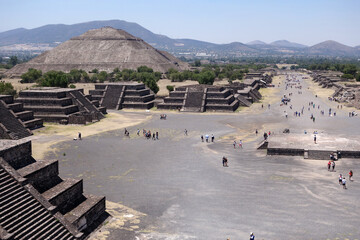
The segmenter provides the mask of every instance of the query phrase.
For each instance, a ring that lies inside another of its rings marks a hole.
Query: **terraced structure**
[[[150,89],[146,87],[144,83],[130,82],[122,82],[120,83],[113,83],[95,84],[95,90],[90,90],[89,92],[92,98],[92,99],[100,101],[100,106],[105,107],[108,109],[112,109],[119,110],[124,108],[143,109],[151,109],[154,105],[155,96]]]
[[[45,161],[36,161],[31,155],[31,142],[22,140],[17,141],[11,140],[0,140],[0,239],[84,239],[94,226],[99,223],[106,214],[105,209],[105,197],[101,196],[83,195],[83,184],[82,180],[69,179],[61,179],[58,175],[59,173],[57,160]]]
[[[95,100],[92,100],[91,96],[84,96],[82,89],[73,89],[50,87],[45,87],[41,88],[35,88],[28,90],[21,91],[18,98],[14,101],[17,103],[23,104],[24,110],[33,111],[35,117],[41,119],[46,122],[57,122],[79,124],[84,124],[87,122],[97,121],[103,118],[106,112],[105,108],[99,106],[99,102]]]

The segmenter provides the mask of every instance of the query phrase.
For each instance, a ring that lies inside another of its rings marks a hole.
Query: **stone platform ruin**
[[[340,152],[342,158],[360,158],[360,142],[356,139],[350,139],[336,136],[332,136],[324,134],[318,136],[317,144],[314,143],[313,138],[313,134],[283,134],[279,135],[271,135],[268,140],[267,148],[267,155],[276,155],[299,156],[303,157],[306,159],[330,160],[330,154]],[[264,144],[261,145],[259,149],[263,149],[261,147]]]
[[[41,88],[35,88],[28,90],[24,90],[19,93],[19,97],[14,101],[17,103],[21,103],[26,111],[34,111],[34,117],[41,119],[46,122],[55,122],[75,124],[83,124],[90,122],[98,121],[103,118],[107,108],[99,107],[99,102],[96,100],[92,100],[91,96],[85,96],[82,89],[74,89],[50,87],[43,87]]]
[[[154,105],[155,96],[150,89],[145,86],[145,84],[136,82],[122,82],[120,83],[113,83],[95,84],[95,90],[90,90],[89,92],[94,100],[98,100],[100,102],[100,106],[105,107],[108,109],[112,109],[119,110],[124,108],[143,109],[151,109]]]
[[[211,111],[235,111],[239,105],[239,101],[235,98],[230,89],[222,87],[218,87],[210,85],[194,85],[181,87],[176,88],[174,92],[170,92],[170,96],[164,99],[164,103],[157,104],[158,109],[179,109],[182,111],[200,112]]]
[[[105,197],[101,196],[83,195],[83,181],[72,179],[62,179],[58,176],[59,172],[57,160],[37,161],[31,156],[31,142],[23,140],[0,140],[0,234],[0,239],[84,239],[91,230],[107,215],[105,211]]]

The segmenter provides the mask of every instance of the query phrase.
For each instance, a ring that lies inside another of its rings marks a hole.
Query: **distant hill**
[[[255,41],[248,42],[247,45],[266,45],[268,44],[264,42],[259,40],[253,40]]]
[[[337,56],[357,56],[360,54],[359,50],[353,47],[350,47],[332,40],[328,40],[315,45],[310,47],[306,50],[307,53],[313,55],[318,55]]]
[[[305,56],[309,55],[332,56],[345,56],[349,57],[360,56],[360,46],[355,48],[349,47],[333,41],[328,41],[310,47],[297,43],[281,40],[267,44],[259,40],[253,41],[246,44],[236,42],[225,44],[218,44],[190,39],[173,39],[164,35],[156,34],[137,24],[121,20],[110,20],[106,21],[94,21],[70,25],[60,24],[52,24],[32,29],[19,28],[0,33],[0,55],[5,53],[8,55],[14,52],[32,51],[38,53],[52,48],[56,46],[60,43],[68,40],[75,36],[78,36],[92,29],[97,29],[107,26],[126,31],[132,35],[142,39],[157,49],[167,51],[178,56],[194,56],[198,53],[203,52],[222,57],[231,56],[239,56],[250,55],[254,56],[275,55],[301,55]]]
[[[279,41],[275,41],[269,44],[271,45],[279,47],[294,48],[307,48],[308,46],[292,42],[290,42],[286,40],[277,40]]]

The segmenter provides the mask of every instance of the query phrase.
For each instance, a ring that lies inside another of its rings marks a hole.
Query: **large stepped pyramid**
[[[113,83],[95,84],[95,90],[90,90],[89,92],[92,98],[96,100],[100,101],[100,106],[105,107],[108,109],[115,109],[117,110],[125,108],[145,109],[149,109],[153,107],[154,103],[155,95],[143,83],[133,82],[122,82],[118,83]]]
[[[30,130],[26,128],[26,126],[13,111],[9,108],[7,104],[3,101],[5,97],[3,95],[1,99],[0,97],[0,138],[7,139],[15,139],[13,140],[24,138],[29,136],[32,135],[32,134]]]
[[[108,27],[90,30],[81,35],[74,37],[51,50],[43,53],[27,62],[15,66],[7,71],[5,75],[12,76],[19,76],[32,68],[40,70],[44,73],[53,70],[69,72],[73,69],[80,69],[89,72],[96,68],[100,71],[112,72],[115,68],[124,69],[136,69],[141,66],[147,66],[157,71],[164,73],[173,68],[180,71],[189,69],[188,64],[181,61],[170,54],[156,49],[141,39],[133,36],[125,31]]]
[[[58,122],[74,124],[84,124],[87,122],[97,121],[104,118],[104,113],[106,113],[106,109],[102,107],[98,107],[100,103],[96,100],[92,101],[91,96],[85,96],[82,89],[73,89],[50,87],[43,87],[41,88],[35,88],[28,90],[21,91],[18,98],[15,101],[22,104],[25,110],[33,111],[36,118],[40,118],[47,122]]]
[[[58,160],[46,161],[37,161],[31,157],[31,142],[22,140],[17,141],[11,140],[0,140],[0,239],[84,239],[89,230],[93,229],[106,214],[105,209],[105,197],[100,197],[83,194],[83,181],[72,179],[61,179],[58,175]]]
[[[234,96],[231,89],[209,85],[194,85],[190,86],[179,87],[174,90],[176,91],[171,92],[169,96],[164,99],[164,102],[157,105],[158,109],[178,109],[182,111],[200,112],[209,111],[234,111],[239,107],[239,102]]]

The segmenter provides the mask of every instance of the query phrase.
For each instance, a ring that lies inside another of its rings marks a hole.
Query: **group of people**
[[[344,186],[343,187],[343,189],[347,189],[346,182],[346,178],[341,174],[339,174],[339,180],[338,178],[339,184],[340,185]],[[349,176],[349,180],[352,181],[353,181],[353,172],[351,169],[348,174]]]
[[[204,138],[206,142],[209,143],[210,141],[210,137],[207,133],[205,136],[205,139],[203,135],[201,135],[201,141],[204,142]],[[215,141],[215,137],[212,133],[211,138],[211,142],[214,142]]]
[[[146,139],[159,140],[159,133],[157,131],[152,133],[150,130],[146,130],[144,129],[143,128],[142,133],[145,138]],[[140,136],[140,129],[137,129],[137,136]],[[127,131],[126,128],[125,131]]]
[[[239,148],[243,148],[243,144],[242,140],[239,140]],[[237,144],[236,140],[234,140],[233,145],[234,149],[235,149]]]

